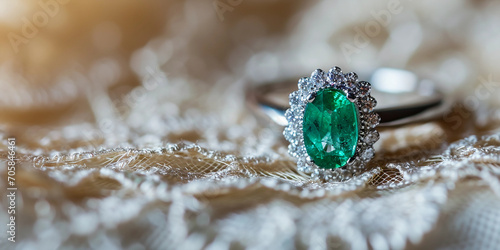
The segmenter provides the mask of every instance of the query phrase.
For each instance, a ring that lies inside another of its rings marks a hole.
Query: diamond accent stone
[[[330,85],[335,85],[335,83],[337,83],[341,82],[345,80],[343,73],[342,75],[342,70],[338,67],[334,67],[329,70],[327,80]]]
[[[345,77],[346,81],[353,82],[353,83],[357,81],[358,79],[358,75],[356,73],[352,72],[349,72],[345,74]]]
[[[377,102],[373,97],[369,96],[361,101],[360,101],[359,105],[360,109],[364,112],[369,112],[373,111],[375,107],[377,104]]]
[[[365,150],[361,155],[362,160],[367,161],[371,159],[372,157],[373,159],[374,154],[374,150],[373,148],[369,148]]]
[[[320,69],[316,69],[316,70],[312,72],[310,79],[313,81],[318,82],[324,82],[325,78],[325,73],[324,71]]]
[[[304,149],[303,145],[290,144],[288,148],[289,148],[289,152],[291,152],[292,156],[296,157],[307,154],[306,153],[305,148]]]
[[[378,114],[374,113],[369,113],[365,119],[366,125],[372,128],[376,127],[380,122],[380,116]]]
[[[364,97],[370,93],[371,91],[371,84],[368,82],[364,81],[360,81],[359,83],[358,81],[358,94],[360,97]]]
[[[300,115],[298,110],[290,108],[285,113],[285,117],[288,122],[289,123],[294,122],[300,119]]]
[[[374,132],[369,133],[365,136],[363,141],[366,143],[371,144],[373,144],[380,139],[378,138],[380,137],[378,132],[376,131],[372,131]]]
[[[290,141],[291,142],[296,139],[297,134],[296,136],[296,131],[291,128],[293,127],[289,126],[287,127],[286,127],[283,133],[284,136],[286,140]]]
[[[302,77],[304,78],[299,79],[298,84],[298,89],[301,90],[305,90],[307,88],[308,82],[308,78],[306,77]]]
[[[289,96],[289,102],[290,106],[294,106],[299,105],[300,100],[301,102],[301,97],[298,91],[294,91],[296,92],[292,92]]]

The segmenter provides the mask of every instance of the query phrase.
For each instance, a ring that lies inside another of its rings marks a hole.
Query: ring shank
[[[435,84],[428,80],[424,79],[420,79],[414,74],[408,71],[404,70],[388,68],[381,68],[374,72],[369,82],[372,84],[372,94],[376,99],[378,104],[374,111],[380,115],[381,119],[380,126],[397,126],[432,119],[444,114],[449,108],[451,102],[445,99],[444,94],[435,88]],[[256,86],[248,91],[247,99],[252,110],[260,115],[264,115],[280,125],[286,126],[285,112],[288,107],[288,94],[297,89],[296,80],[271,83]]]

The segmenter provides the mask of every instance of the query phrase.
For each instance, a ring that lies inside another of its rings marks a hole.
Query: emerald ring
[[[364,171],[366,165],[375,155],[374,145],[380,137],[376,126],[394,126],[429,119],[443,113],[447,106],[442,94],[434,88],[434,84],[428,80],[418,78],[412,73],[404,70],[384,68],[376,71],[370,79],[378,84],[372,86],[369,82],[359,80],[357,74],[353,72],[345,73],[338,67],[333,67],[327,72],[319,69],[314,71],[310,77],[302,77],[298,82],[298,88],[289,94],[288,105],[279,102],[277,95],[285,89],[282,84],[270,84],[258,86],[250,94],[253,106],[279,124],[285,126],[283,133],[285,139],[289,142],[288,151],[290,155],[297,159],[297,169],[315,178],[330,181],[344,181]],[[375,93],[380,97],[384,104],[382,108],[376,109],[377,101],[374,97]]]

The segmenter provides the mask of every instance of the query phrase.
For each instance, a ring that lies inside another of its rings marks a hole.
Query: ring
[[[302,77],[298,82],[298,89],[290,93],[290,83],[275,83],[260,85],[250,90],[247,96],[251,107],[258,113],[266,116],[278,124],[285,126],[283,133],[286,140],[290,142],[288,149],[289,154],[297,159],[297,169],[316,179],[331,181],[344,181],[363,171],[364,167],[375,155],[373,145],[380,139],[376,126],[393,126],[428,120],[443,114],[451,104],[430,80],[419,78],[409,71],[389,68],[382,68],[375,71],[371,78],[371,83],[358,80],[358,75],[353,72],[345,73],[338,67],[333,67],[327,73],[319,69],[313,72],[310,77]],[[288,107],[283,98],[283,93],[289,93]],[[376,110],[377,100],[372,96],[377,96],[381,105]]]

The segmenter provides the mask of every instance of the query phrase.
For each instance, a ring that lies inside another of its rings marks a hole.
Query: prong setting
[[[307,97],[307,102],[311,103],[312,102],[315,100],[317,94],[315,93],[317,92],[312,92],[314,93],[310,93]]]
[[[346,90],[344,91],[345,93],[347,98],[351,103],[355,103],[357,100],[357,96],[352,92]]]

